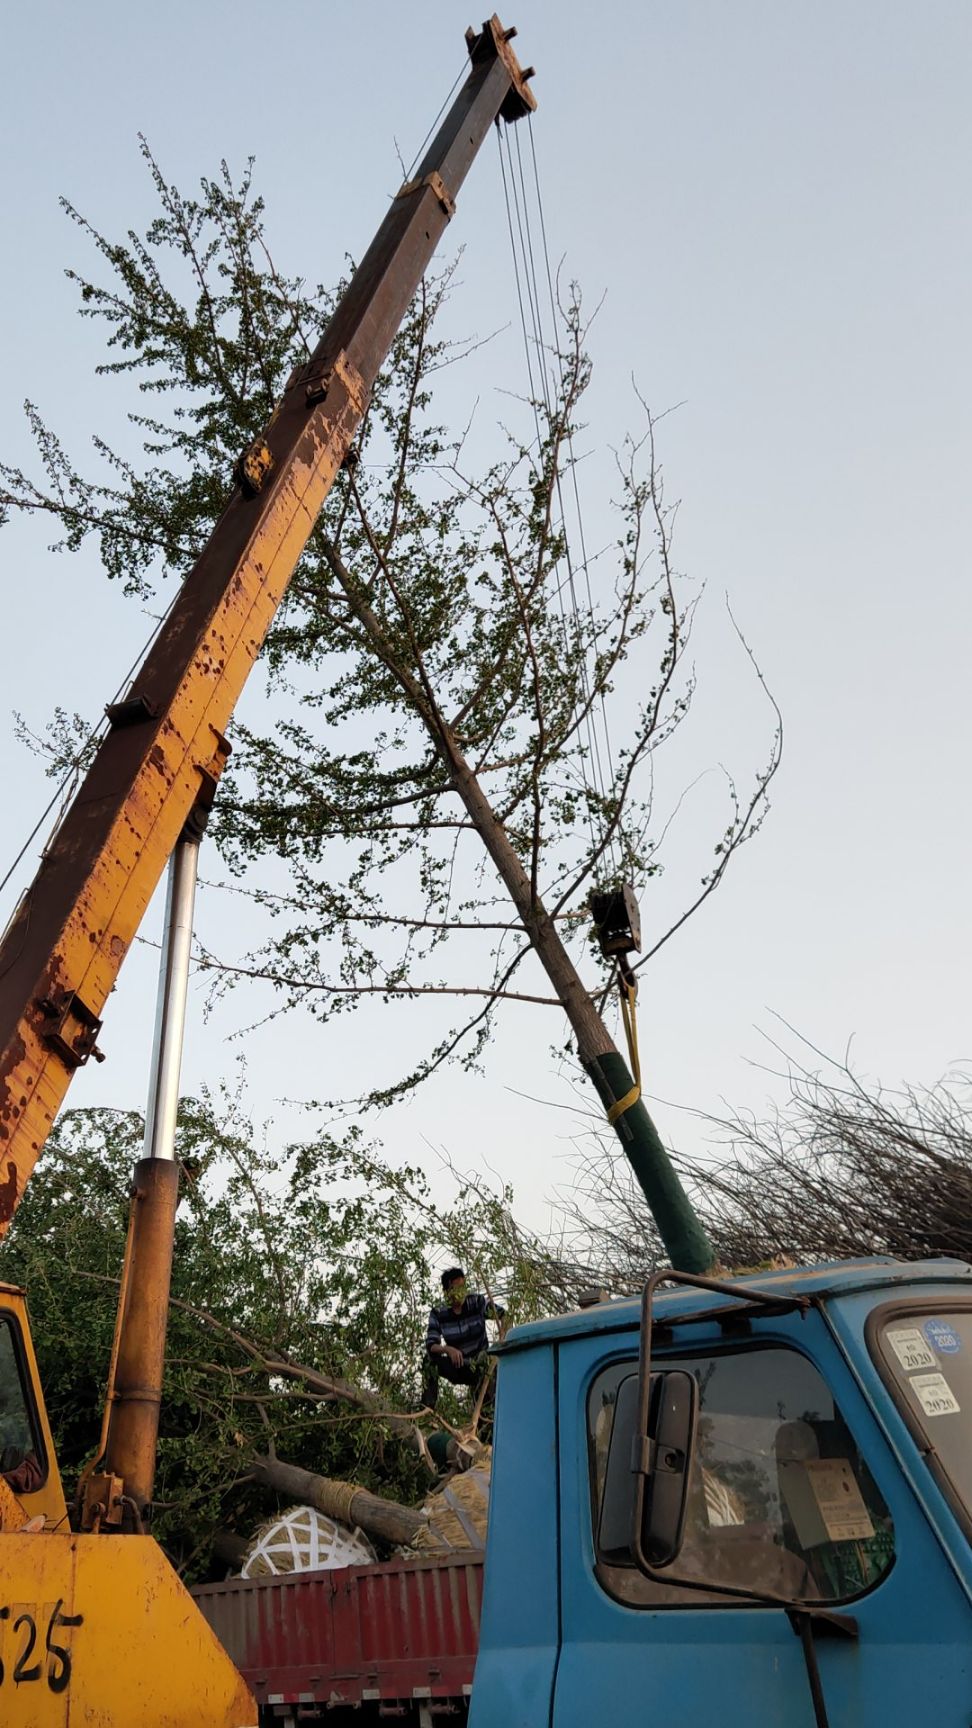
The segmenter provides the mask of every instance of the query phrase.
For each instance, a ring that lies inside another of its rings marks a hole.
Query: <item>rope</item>
[[[114,1404],[116,1400],[116,1382],[117,1364],[124,1322],[133,1249],[137,1198],[134,1191],[130,1200],[128,1224],[117,1298],[114,1331],[107,1379],[101,1431],[97,1451],[84,1467],[79,1477],[76,1489],[76,1500],[80,1506],[83,1487],[105,1455]]]
[[[633,976],[627,976],[619,970],[619,989],[622,1017],[634,1081],[632,1088],[606,1112],[608,1123],[613,1126],[621,1116],[641,1098],[641,1071],[637,1028],[636,1005],[637,983]]]
[[[355,1498],[361,1491],[360,1486],[354,1483],[337,1482],[332,1479],[328,1482],[326,1494],[321,1495],[321,1502],[326,1502],[319,1507],[336,1521],[353,1527],[352,1505]]]
[[[633,978],[620,980],[620,987],[622,1015],[634,1079],[640,1089],[641,1075],[636,1016],[636,1002],[637,984]]]
[[[248,1578],[287,1575],[373,1563],[375,1556],[371,1543],[361,1531],[347,1528],[348,1520],[339,1520],[315,1506],[304,1503],[293,1506],[261,1526],[248,1546],[241,1569],[241,1575]]]
[[[619,1100],[615,1102],[607,1112],[607,1121],[612,1127],[618,1119],[641,1098],[641,1086],[635,1085]]]

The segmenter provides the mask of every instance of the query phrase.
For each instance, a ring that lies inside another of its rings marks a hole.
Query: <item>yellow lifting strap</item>
[[[607,1112],[607,1120],[612,1127],[621,1116],[641,1098],[641,1075],[637,1033],[636,1004],[637,983],[634,978],[619,975],[619,990],[623,1022],[634,1081],[632,1088],[620,1099],[615,1102]]]

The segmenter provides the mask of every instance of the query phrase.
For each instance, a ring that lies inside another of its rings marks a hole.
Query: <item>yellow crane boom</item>
[[[500,116],[512,121],[536,105],[500,20],[494,15],[479,32],[466,32],[471,62],[468,76],[416,173],[399,191],[310,360],[294,372],[264,434],[241,457],[231,498],[123,701],[109,709],[110,728],[0,946],[0,1238],[5,1232],[76,1068],[97,1051],[102,1010],[178,836],[197,802],[210,800],[229,749],[223,734],[317,516],[355,435],[378,371],[454,208],[456,196],[488,129]]]

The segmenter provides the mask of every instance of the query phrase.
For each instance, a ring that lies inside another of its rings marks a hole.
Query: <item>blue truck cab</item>
[[[646,1305],[614,1300],[513,1331],[499,1349],[495,1448],[480,1638],[469,1728],[595,1728],[600,1723],[677,1724],[684,1728],[885,1728],[899,1724],[971,1728],[972,1692],[972,1267],[944,1259],[911,1264],[877,1259],[761,1274],[716,1285],[701,1279],[650,1292],[650,1355],[641,1386],[690,1387],[694,1415],[667,1460],[682,1469],[677,1541],[647,1571],[635,1528],[620,1541],[605,1502],[627,1474],[634,1520],[639,1448],[611,1443],[637,1382]]]

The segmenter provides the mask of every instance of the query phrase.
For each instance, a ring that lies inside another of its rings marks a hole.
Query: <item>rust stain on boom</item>
[[[0,945],[0,1237],[4,1234],[76,1067],[95,1056],[104,1005],[183,825],[200,797],[211,797],[229,750],[223,734],[316,519],[361,420],[375,377],[448,221],[459,190],[489,128],[499,116],[512,121],[536,106],[505,32],[495,14],[478,33],[467,33],[471,70],[404,196],[395,199],[309,362],[295,371],[265,433],[240,459],[237,488],[123,701],[110,711],[111,728]]]

